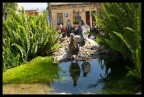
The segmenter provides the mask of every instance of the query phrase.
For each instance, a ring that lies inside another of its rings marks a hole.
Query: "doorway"
[[[86,11],[86,24],[90,26],[90,11]]]

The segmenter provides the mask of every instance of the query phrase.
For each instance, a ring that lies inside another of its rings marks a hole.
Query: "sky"
[[[18,6],[21,7],[19,8],[24,7],[25,10],[34,9],[36,10],[38,7],[38,10],[45,10],[47,6],[47,3],[18,3]]]

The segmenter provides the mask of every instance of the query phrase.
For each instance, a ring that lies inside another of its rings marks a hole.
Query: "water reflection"
[[[126,69],[124,64],[129,64],[124,61],[120,60],[111,61],[105,60],[104,61],[103,65],[102,63],[101,66],[102,70],[105,66],[105,76],[102,76],[100,73],[100,77],[103,79],[114,80],[119,80],[119,79],[124,77],[126,74],[127,73],[127,69]]]
[[[70,76],[72,77],[73,81],[73,86],[77,86],[77,82],[80,75],[81,70],[80,69],[79,65],[77,61],[75,62],[72,61],[70,66],[69,69]]]
[[[100,93],[115,94],[126,94],[134,92],[134,86],[131,82],[130,83],[128,79],[129,79],[126,75],[128,72],[127,67],[126,69],[125,65],[130,64],[130,63],[126,61],[119,58],[116,59],[115,57],[115,60],[108,60],[108,58],[104,58],[103,60],[105,61],[101,64],[101,68],[102,70],[105,66],[105,73],[103,76],[100,72],[100,76],[101,78],[97,80],[97,84],[96,82],[97,85],[101,83],[105,83],[104,84],[102,89],[104,90]]]
[[[96,94],[124,94],[133,93],[133,90],[131,89],[134,89],[132,83],[126,84],[125,85],[125,81],[122,80],[125,79],[123,76],[125,73],[125,69],[123,68],[123,64],[126,64],[117,60],[115,64],[115,62],[109,62],[105,60],[102,59],[100,64],[98,59],[94,59],[92,60],[87,62],[85,61],[81,61],[75,62],[77,61],[69,62],[64,62],[59,64],[60,68],[65,72],[60,71],[59,74],[60,78],[64,78],[59,82],[59,81],[54,81],[54,83],[50,86],[53,87],[54,91],[69,93],[74,94],[85,94],[89,93]]]
[[[81,68],[83,72],[83,77],[86,77],[89,72],[91,71],[91,67],[89,62],[85,61],[84,60],[81,66],[83,68]]]

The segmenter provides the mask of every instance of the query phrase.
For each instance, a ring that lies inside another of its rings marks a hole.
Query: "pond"
[[[99,62],[98,58],[94,59],[90,60],[92,61],[85,62],[81,61],[75,62],[77,61],[70,62],[72,61],[58,63],[61,69],[59,72],[59,80],[54,80],[50,85],[50,87],[54,90],[51,92],[55,93],[74,94],[135,94],[134,91],[134,87],[133,83],[130,83],[123,88],[123,81],[124,77],[123,75],[124,71],[122,70],[125,70],[121,68],[117,69],[122,72],[118,72],[117,70],[113,71],[112,72],[111,68],[107,68],[104,64],[104,61]],[[119,73],[121,74],[118,74]]]

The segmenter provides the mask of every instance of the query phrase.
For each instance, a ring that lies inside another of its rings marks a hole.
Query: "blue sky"
[[[30,3],[18,3],[18,6],[23,7],[24,7],[25,10],[34,9],[36,10],[38,8],[40,10],[45,10],[47,6],[47,3],[39,3],[34,2]]]

